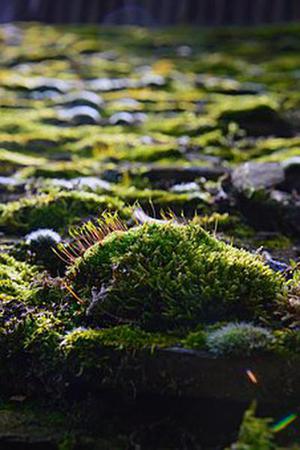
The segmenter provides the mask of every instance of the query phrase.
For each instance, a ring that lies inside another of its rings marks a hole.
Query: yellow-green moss
[[[4,254],[0,254],[0,298],[3,302],[4,300],[17,299],[24,300],[30,297],[33,293],[31,286],[34,277],[37,273],[36,269],[29,265],[23,262],[18,261],[11,256]]]

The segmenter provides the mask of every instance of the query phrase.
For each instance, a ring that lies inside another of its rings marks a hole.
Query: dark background
[[[135,0],[7,0],[0,0],[0,22],[23,21],[40,21],[50,23],[95,23],[118,24],[135,24],[153,26],[180,24],[188,24],[212,26],[221,25],[251,25],[267,23],[280,23],[300,20],[300,0]]]

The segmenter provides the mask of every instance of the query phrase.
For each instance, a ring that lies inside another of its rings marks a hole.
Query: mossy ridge
[[[75,352],[76,356],[83,362],[89,364],[93,364],[92,359],[90,362],[88,358],[103,348],[112,348],[116,350],[133,351],[146,349],[153,351],[158,348],[164,348],[169,347],[181,341],[178,336],[170,334],[152,333],[146,332],[140,329],[127,325],[120,325],[114,327],[102,329],[91,329],[78,328],[65,335],[61,343],[62,352],[67,357]]]
[[[62,191],[54,194],[43,194],[21,199],[4,205],[0,205],[0,229],[18,233],[25,233],[41,227],[46,228],[52,228],[55,230],[63,230],[68,226],[75,224],[92,215],[97,215],[105,210],[116,210],[121,212],[124,206],[121,200],[104,195],[102,196],[92,193],[75,191],[67,192]],[[122,211],[126,216],[126,208]]]
[[[284,294],[283,278],[267,267],[260,259],[243,250],[239,250],[216,239],[194,224],[181,225],[170,223],[166,224],[148,224],[123,232],[112,233],[101,242],[90,248],[70,269],[68,274],[75,290],[84,298],[90,298],[92,288],[106,287],[105,297],[98,312],[100,322],[110,322],[113,317],[139,324],[150,329],[154,327],[165,329],[197,325],[202,321],[216,321],[222,318],[251,319],[269,315],[279,296]]]

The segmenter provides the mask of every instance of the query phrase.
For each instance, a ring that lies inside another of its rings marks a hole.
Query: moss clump
[[[92,288],[94,300],[89,309],[90,314],[102,323],[123,320],[136,323],[147,329],[170,329],[196,325],[203,321],[216,321],[222,319],[251,319],[268,315],[268,310],[282,291],[283,279],[264,264],[260,259],[243,250],[239,250],[216,239],[195,224],[181,225],[171,223],[157,224],[152,223],[137,227],[125,232],[119,231],[111,234],[85,252],[70,269],[68,275],[74,288],[83,299],[90,300]]]
[[[259,353],[265,353],[271,350],[274,339],[273,334],[264,328],[245,323],[230,323],[226,325],[208,335],[206,343],[208,350],[212,353],[218,356],[248,356]]]
[[[29,198],[23,198],[17,201],[11,202],[5,205],[0,205],[0,229],[7,230],[11,233],[13,232],[17,233],[28,232],[38,228],[52,228],[56,230],[62,230],[66,227],[76,223],[81,219],[98,214],[108,209],[121,210],[123,203],[116,199],[106,196],[100,196],[92,193],[74,191],[70,192],[61,192],[50,194],[45,194],[33,196]]]
[[[6,254],[0,254],[0,300],[8,300],[16,298],[23,299],[27,299],[32,293],[31,287],[30,285],[34,277],[37,274],[36,269],[23,262],[20,262],[14,259],[13,257]]]

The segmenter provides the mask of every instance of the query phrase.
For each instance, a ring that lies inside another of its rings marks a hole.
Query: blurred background
[[[225,25],[254,25],[268,23],[276,23],[296,21],[300,20],[300,0],[140,0],[136,1],[130,0],[71,0],[23,0],[0,0],[0,23],[15,21],[40,21],[50,23],[91,23],[114,24],[134,24],[148,26],[187,24],[208,26]]]

